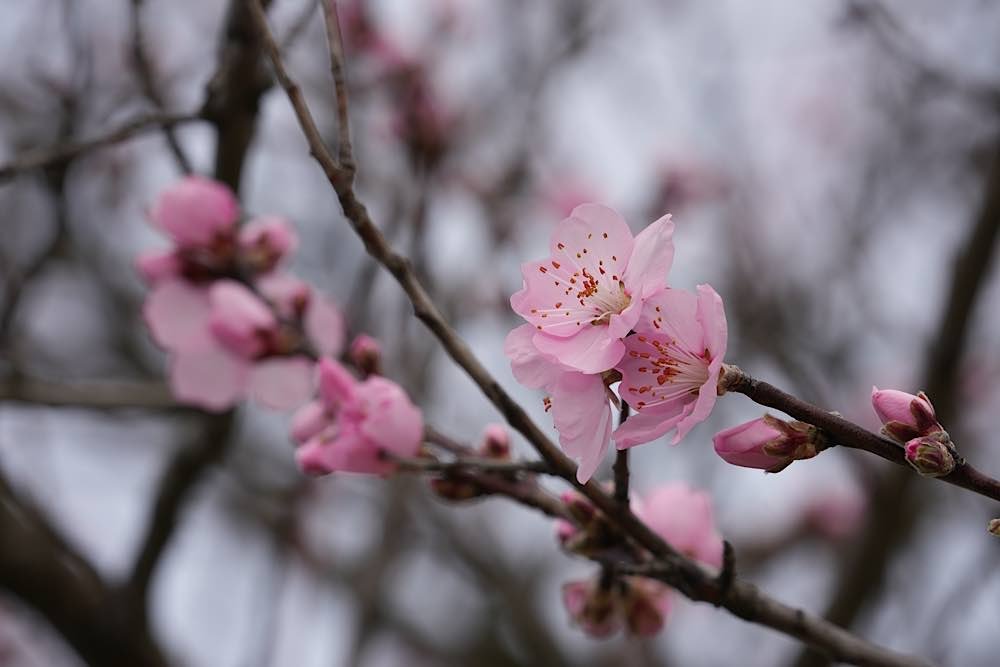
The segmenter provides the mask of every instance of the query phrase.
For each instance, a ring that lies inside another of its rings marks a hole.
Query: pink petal
[[[717,359],[709,366],[709,380],[700,387],[697,398],[690,410],[677,425],[677,431],[671,444],[676,444],[688,434],[692,428],[706,419],[713,409],[718,397],[717,389],[718,379],[722,364],[721,359]]]
[[[337,409],[355,399],[358,383],[352,375],[338,362],[332,359],[325,357],[318,362],[319,395],[329,409]]]
[[[331,417],[322,402],[315,400],[307,403],[297,410],[291,421],[291,438],[298,444],[303,444],[331,425]]]
[[[197,350],[180,350],[172,357],[170,371],[170,383],[173,394],[179,401],[199,406],[212,411],[221,411],[233,406],[245,396],[250,368],[249,363],[220,347],[211,345]]]
[[[311,298],[311,289],[308,283],[290,274],[277,271],[262,276],[257,279],[255,285],[257,289],[281,317],[288,319],[296,319],[302,314],[309,303]]]
[[[336,471],[383,475],[392,472],[395,466],[390,462],[381,458],[377,446],[360,432],[355,424],[341,424],[339,432],[333,440],[327,444],[328,451],[325,460],[332,470]]]
[[[411,457],[417,453],[423,440],[423,422],[421,412],[411,402],[401,387],[382,377],[372,376],[358,386],[357,399],[364,403],[365,418],[360,425],[361,432],[379,448],[400,456]]]
[[[214,283],[209,291],[212,308],[210,323],[211,331],[220,342],[235,353],[249,359],[256,357],[265,349],[266,341],[261,334],[276,329],[277,321],[273,312],[260,298],[244,285],[232,280],[221,280]]]
[[[294,228],[286,219],[276,216],[266,216],[252,220],[240,228],[238,240],[243,262],[255,271],[266,272],[270,271],[297,249],[299,240]]]
[[[317,291],[313,290],[307,310],[305,314],[304,327],[309,338],[321,356],[338,356],[344,347],[346,334],[343,316],[336,306]]]
[[[599,373],[612,368],[620,361],[625,352],[625,346],[620,339],[611,337],[606,326],[587,325],[580,333],[570,338],[557,338],[537,332],[532,339],[535,346],[540,352],[550,355],[563,364],[583,373]]]
[[[533,340],[537,330],[529,323],[513,329],[508,335],[504,344],[504,353],[510,359],[512,371],[515,378],[519,383],[527,387],[536,389],[552,385],[566,369],[552,357],[542,353],[536,348]]]
[[[712,359],[722,360],[725,355],[727,344],[727,321],[725,315],[723,302],[721,298],[710,285],[700,283],[697,287],[698,309],[698,318],[702,325],[704,345],[711,355]]]
[[[232,192],[224,184],[197,176],[188,176],[161,193],[150,214],[153,224],[165,231],[181,246],[203,246],[211,244],[220,232],[227,232],[234,228],[239,216],[239,206]]]
[[[641,232],[635,239],[634,249],[630,257],[623,279],[627,288],[634,298],[644,300],[665,288],[668,273],[672,263],[674,252],[672,237],[674,230],[674,225],[669,214],[654,222]]]
[[[685,415],[685,407],[690,404],[680,401],[654,407],[632,414],[625,423],[621,424],[613,433],[613,438],[618,449],[625,449],[633,446],[650,442],[659,438],[675,428]]]
[[[180,275],[182,268],[182,263],[175,250],[147,250],[139,254],[134,262],[137,271],[144,282],[151,286],[170,278],[175,278]]]
[[[608,449],[611,437],[612,415],[603,380],[600,376],[566,372],[552,388],[552,410],[554,423],[559,435],[560,444],[567,455],[578,461],[577,478],[582,484],[592,477]]]
[[[704,339],[702,325],[698,317],[698,299],[694,294],[682,289],[667,288],[653,296],[644,303],[643,310],[635,329],[637,333],[662,335],[676,340],[680,347],[691,352],[702,352]]]
[[[695,490],[683,483],[669,483],[658,488],[644,498],[640,518],[655,532],[677,550],[715,567],[721,564],[722,542],[715,528],[711,500],[707,493]]]
[[[308,358],[297,356],[295,357],[275,357],[262,360],[253,365],[250,378],[250,393],[255,400],[265,406],[277,410],[288,410],[300,406],[312,397],[314,389],[314,364]]]
[[[771,468],[780,462],[780,458],[768,455],[763,450],[764,445],[780,436],[780,432],[768,425],[764,418],[758,418],[719,432],[713,438],[713,444],[716,452],[722,459],[731,464],[751,468],[766,470]]]
[[[170,279],[156,285],[149,293],[143,306],[143,316],[154,340],[162,347],[169,350],[178,350],[206,346],[211,339],[209,328],[209,321],[211,306],[207,290],[193,285],[182,279]]]

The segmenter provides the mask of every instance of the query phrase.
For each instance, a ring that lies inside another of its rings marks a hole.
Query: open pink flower
[[[635,328],[636,334],[625,339],[627,353],[618,367],[623,377],[619,390],[620,396],[637,412],[615,431],[614,440],[620,449],[651,441],[676,428],[673,444],[678,442],[696,425],[709,416],[717,397],[717,385],[727,344],[727,325],[721,298],[709,285],[698,285],[697,296],[687,291],[669,288],[649,299]]]
[[[342,366],[328,357],[319,362],[320,394],[319,399],[301,408],[293,420],[293,438],[302,444],[295,454],[300,467],[307,474],[320,475],[338,471],[388,475],[396,466],[384,453],[408,458],[416,455],[422,442],[423,428],[422,415],[398,385],[380,376],[372,376],[360,383]]]
[[[189,176],[182,179],[161,193],[149,214],[153,224],[171,236],[180,247],[207,247],[215,243],[220,236],[231,235],[239,218],[239,205],[233,193],[222,183],[198,176]]]
[[[546,390],[548,394],[555,427],[559,433],[559,442],[566,454],[578,461],[577,479],[585,483],[593,475],[608,449],[612,430],[612,414],[608,395],[603,378],[599,375],[581,373],[559,362],[553,357],[538,350],[534,345],[535,329],[532,325],[523,325],[511,331],[505,342],[504,351],[510,360],[515,378],[526,387]]]
[[[707,493],[695,489],[683,483],[668,483],[643,496],[641,502],[633,502],[633,511],[655,532],[678,551],[694,559],[716,568],[721,567],[723,551],[723,541],[716,529],[711,499]]]
[[[672,236],[674,226],[668,215],[654,222],[634,238],[626,222],[612,209],[596,204],[584,204],[575,208],[571,216],[558,224],[551,240],[549,258],[521,265],[525,286],[511,297],[512,308],[535,328],[534,343],[537,348],[573,369],[587,373],[600,373],[613,367],[626,351],[622,340],[636,324],[647,300],[664,289],[674,250]]]
[[[300,405],[308,399],[313,389],[313,363],[302,355],[278,355],[282,337],[279,324],[271,311],[247,288],[233,281],[218,281],[209,288],[197,286],[182,279],[169,279],[158,284],[149,294],[143,308],[143,314],[155,341],[170,353],[170,383],[173,394],[178,400],[214,411],[224,410],[248,396],[273,409],[288,409]]]

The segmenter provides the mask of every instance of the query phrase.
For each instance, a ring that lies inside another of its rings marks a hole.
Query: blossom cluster
[[[292,225],[281,217],[267,216],[243,220],[235,195],[223,184],[197,176],[185,178],[162,192],[148,215],[153,226],[171,239],[171,247],[142,253],[137,260],[137,270],[150,287],[142,312],[155,342],[168,352],[170,389],[179,401],[213,411],[228,409],[247,397],[278,411],[298,409],[293,420],[292,436],[301,468],[308,473],[321,474],[337,470],[383,474],[393,467],[385,455],[413,456],[422,442],[422,415],[399,386],[375,374],[360,382],[336,359],[345,351],[346,327],[340,310],[316,288],[285,270],[299,240]],[[361,335],[352,343],[350,356],[365,373],[378,370],[378,342]]]
[[[694,293],[667,286],[667,275],[673,259],[673,223],[668,215],[655,221],[635,237],[622,217],[610,208],[595,204],[581,204],[554,229],[548,258],[522,265],[524,287],[510,298],[513,310],[528,322],[509,333],[504,346],[516,379],[527,387],[544,389],[563,451],[579,461],[578,478],[583,483],[593,475],[613,439],[619,449],[649,442],[674,430],[674,444],[711,413],[717,394],[717,386],[727,342],[727,326],[721,298],[709,285],[699,285]],[[614,430],[611,404],[623,399],[636,413]],[[617,396],[610,386],[620,380]]]

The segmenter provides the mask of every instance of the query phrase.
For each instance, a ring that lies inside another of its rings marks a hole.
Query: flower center
[[[624,282],[620,280],[613,282],[606,279],[602,281],[583,268],[582,273],[581,288],[576,295],[579,300],[596,311],[595,317],[590,323],[594,325],[608,324],[612,315],[620,314],[631,304],[631,296],[626,292]]]

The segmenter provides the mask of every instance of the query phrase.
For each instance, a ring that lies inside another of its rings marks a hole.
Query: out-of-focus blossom
[[[573,369],[585,373],[600,373],[614,367],[625,353],[624,337],[636,326],[644,307],[650,298],[664,290],[674,251],[672,236],[674,226],[668,215],[654,222],[634,238],[626,222],[612,209],[596,204],[584,204],[574,209],[572,215],[558,224],[552,236],[548,259],[522,264],[524,287],[511,297],[512,308],[536,329],[533,339],[535,347]]]
[[[511,447],[510,436],[508,430],[504,425],[496,423],[489,423],[484,429],[480,441],[479,449],[481,454],[487,458],[502,459],[510,459]]]
[[[538,350],[534,345],[535,329],[532,325],[523,325],[511,331],[505,342],[504,350],[511,363],[515,378],[525,387],[545,389],[549,394],[547,404],[551,409],[562,449],[579,463],[577,475],[579,481],[587,482],[596,470],[609,446],[613,419],[607,390],[602,376],[581,373],[559,362],[553,357]]]
[[[319,362],[319,400],[300,409],[293,421],[293,435],[300,443],[296,455],[300,468],[307,474],[320,475],[339,471],[385,475],[392,472],[396,466],[388,455],[411,457],[417,454],[422,441],[423,429],[422,415],[399,386],[383,377],[373,375],[360,383],[338,362],[325,358]]]
[[[375,374],[381,374],[381,363],[382,351],[381,344],[374,338],[365,334],[360,334],[354,338],[349,349],[349,354],[352,362],[365,376]]]
[[[675,212],[688,207],[717,200],[726,194],[727,186],[721,176],[709,166],[693,162],[667,164],[661,168],[653,210],[671,210]]]
[[[811,458],[817,454],[821,445],[820,432],[813,426],[797,421],[789,422],[767,415],[719,432],[712,438],[716,453],[728,463],[744,467],[761,469],[771,472],[778,472],[797,460]]]
[[[856,534],[863,521],[868,504],[865,495],[856,487],[840,488],[813,490],[805,501],[802,519],[806,526],[831,540],[841,540]]]
[[[727,325],[721,297],[708,285],[698,285],[696,295],[677,289],[666,289],[648,300],[635,327],[636,334],[625,339],[626,354],[618,367],[622,374],[619,394],[637,412],[614,432],[616,446],[621,449],[648,442],[676,428],[673,443],[677,443],[696,425],[709,416],[717,397],[717,386],[727,342]]]
[[[633,510],[650,528],[678,551],[694,559],[716,568],[722,566],[723,542],[715,526],[713,509],[710,496],[683,483],[670,483],[658,487],[642,497],[641,502],[634,502]]]
[[[543,198],[548,207],[562,219],[571,216],[576,207],[599,199],[594,190],[580,182],[571,179],[567,179],[555,183],[543,193]]]
[[[624,628],[630,636],[650,636],[656,634],[663,626],[670,609],[670,591],[665,585],[657,581],[636,577],[624,577],[612,580],[597,577],[592,579],[567,582],[562,589],[563,603],[572,621],[588,635],[598,638],[606,638]]]
[[[181,275],[183,268],[183,261],[174,250],[157,250],[142,251],[135,260],[135,267],[140,276],[146,284],[152,286],[161,281]]]
[[[224,239],[232,238],[239,215],[239,205],[234,195],[224,184],[198,176],[187,176],[162,192],[150,212],[150,218],[154,225],[164,231],[182,248],[209,247]]]
[[[916,395],[896,390],[883,390],[873,387],[872,394],[872,406],[883,425],[883,433],[898,442],[905,443],[915,438],[944,432],[943,427],[938,423],[933,406],[926,394],[920,392]]]
[[[952,472],[955,466],[955,460],[947,437],[942,438],[939,433],[912,439],[905,444],[905,457],[908,463],[923,476],[934,477],[939,477],[947,475]]]
[[[285,219],[275,216],[255,218],[240,228],[237,241],[240,251],[240,257],[244,268],[254,273],[269,273],[298,248],[298,236],[293,226]]]

